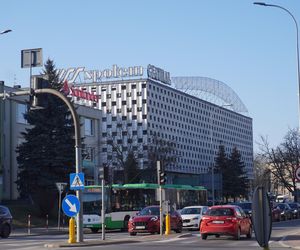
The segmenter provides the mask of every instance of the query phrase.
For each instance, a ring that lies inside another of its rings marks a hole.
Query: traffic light
[[[164,185],[166,181],[166,175],[160,163],[160,161],[157,161],[157,177],[158,185]]]
[[[46,108],[48,105],[48,97],[44,95],[31,95],[30,98],[30,102],[32,107],[37,108]],[[34,90],[45,88],[49,88],[50,85],[48,81],[41,76],[33,76],[31,88]]]
[[[159,174],[159,185],[164,185],[166,181],[166,173],[164,171],[160,171]]]

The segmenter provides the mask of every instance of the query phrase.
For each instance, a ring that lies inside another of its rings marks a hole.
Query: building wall
[[[101,165],[110,165],[118,170],[118,165],[114,160],[115,156],[111,144],[122,146],[121,149],[125,160],[128,150],[133,149],[136,153],[140,168],[145,168],[148,162],[147,153],[151,136],[157,136],[167,141],[172,141],[176,143],[177,152],[179,153],[178,162],[167,167],[168,171],[174,172],[199,174],[209,172],[214,161],[220,145],[224,145],[228,156],[235,146],[240,151],[242,159],[245,163],[248,177],[253,180],[253,154],[252,119],[248,117],[176,90],[168,85],[163,84],[147,79],[107,82],[99,84],[79,85],[77,87],[88,92],[92,91],[100,96],[99,104],[93,106],[102,112],[102,118],[100,134],[101,142]]]

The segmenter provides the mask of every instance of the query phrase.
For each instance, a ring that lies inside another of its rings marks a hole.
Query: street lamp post
[[[296,30],[296,42],[297,60],[297,65],[298,83],[298,108],[299,120],[298,129],[300,132],[300,72],[299,55],[299,42],[298,29],[298,25],[296,20],[292,13],[287,9],[281,6],[272,4],[268,4],[263,2],[254,2],[253,4],[261,6],[269,7],[273,7],[281,9],[287,13],[291,16],[295,24]]]
[[[211,159],[210,164],[211,162],[211,167],[212,175],[211,173],[212,189],[212,205],[215,205],[215,188],[214,181],[215,183],[214,172],[214,158],[213,141],[213,131],[212,126],[213,128],[212,117],[212,112],[210,112],[210,117],[209,121],[210,125],[210,146],[211,150],[210,155],[211,155]],[[231,105],[233,104],[223,104],[225,105],[218,106],[218,108],[229,107],[233,106]],[[212,110],[215,111],[215,109]]]

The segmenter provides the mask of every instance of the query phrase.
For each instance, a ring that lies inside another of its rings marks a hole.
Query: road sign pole
[[[60,230],[60,222],[61,208],[61,195],[62,193],[60,189],[59,191],[59,201],[58,216],[58,230]]]
[[[104,192],[105,187],[104,182],[105,182],[103,178],[102,181],[102,207],[101,215],[102,225],[102,240],[105,240],[105,201],[104,203],[105,195],[105,190]]]

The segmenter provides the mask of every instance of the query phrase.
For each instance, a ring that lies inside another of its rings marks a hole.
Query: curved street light
[[[12,30],[8,29],[0,32],[1,35],[7,33],[12,32]]]
[[[263,2],[255,2],[252,4],[256,5],[268,7],[273,7],[281,9],[287,13],[291,16],[295,24],[296,30],[296,38],[297,56],[297,64],[298,82],[298,104],[299,120],[298,129],[300,132],[300,73],[299,56],[299,46],[298,29],[298,25],[296,20],[292,13],[287,9],[281,6],[272,4],[268,4]]]

